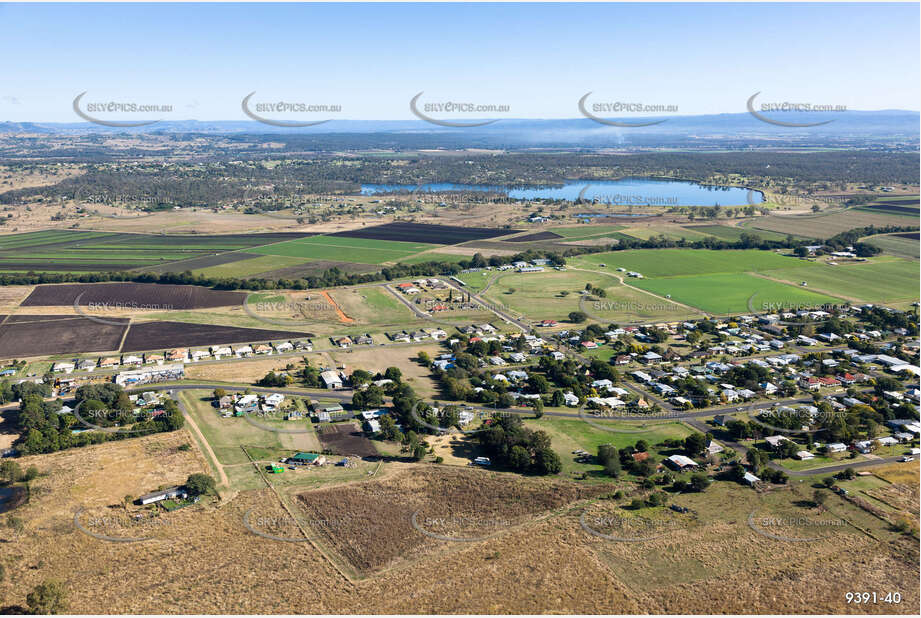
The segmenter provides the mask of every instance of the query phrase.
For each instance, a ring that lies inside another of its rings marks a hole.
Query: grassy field
[[[813,306],[840,303],[840,299],[744,273],[723,273],[702,275],[639,280],[631,284],[662,296],[669,295],[676,301],[696,307],[708,312],[717,314],[749,311],[749,298],[755,311],[768,304],[787,306]]]
[[[811,290],[860,301],[882,303],[916,302],[919,271],[918,262],[885,257],[875,258],[872,262],[831,266],[821,263],[802,263],[793,268],[765,271],[760,274],[773,279],[789,282],[796,286],[805,280]]]
[[[864,238],[862,241],[880,248],[885,252],[895,256],[908,258],[916,260],[919,258],[919,240],[917,236],[914,238],[907,238],[894,234],[878,235]]]
[[[370,264],[379,264],[399,261],[419,252],[435,248],[432,244],[327,236],[313,236],[264,246],[253,249],[249,252],[265,255],[274,255],[310,259],[341,261]]]
[[[512,273],[500,276],[484,296],[491,302],[534,320],[552,319],[565,320],[570,312],[583,311],[603,321],[639,321],[665,319],[676,319],[693,313],[665,299],[659,299],[621,284],[613,277],[606,274],[569,270],[564,272],[548,271],[540,273]],[[582,294],[587,284],[605,289],[606,298],[583,299]]]
[[[797,259],[780,255],[774,252],[755,250],[733,250],[654,249],[650,250],[631,250],[602,253],[580,256],[571,260],[574,265],[597,269],[599,263],[605,263],[607,269],[612,270],[620,267],[643,274],[645,278],[685,275],[694,275],[718,273],[735,273],[776,269],[787,267],[798,263]]]
[[[302,258],[273,255],[265,255],[219,265],[193,270],[193,274],[213,277],[242,278],[277,269],[299,265],[309,261]]]
[[[761,230],[754,231],[742,228],[722,225],[685,225],[684,229],[713,236],[730,241],[736,241],[740,239],[743,233],[754,234],[765,240],[784,240],[787,235],[779,233]]]

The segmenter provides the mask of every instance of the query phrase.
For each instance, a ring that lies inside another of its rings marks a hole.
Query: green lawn
[[[267,245],[249,250],[249,252],[264,255],[273,255],[311,259],[350,262],[370,264],[379,264],[387,262],[396,262],[409,256],[438,246],[430,244],[328,236],[314,236]]]
[[[878,235],[864,238],[862,241],[880,248],[885,252],[892,255],[917,260],[919,259],[919,240],[917,234],[912,238],[901,237],[895,234],[888,235]]]

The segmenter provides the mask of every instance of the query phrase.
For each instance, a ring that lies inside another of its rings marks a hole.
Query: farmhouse
[[[669,463],[669,465],[678,470],[696,468],[697,464],[691,459],[683,455],[672,455],[665,460]]]
[[[170,488],[146,494],[139,497],[136,502],[142,505],[146,505],[178,497],[183,498],[187,495],[184,489],[178,486],[175,486]]]

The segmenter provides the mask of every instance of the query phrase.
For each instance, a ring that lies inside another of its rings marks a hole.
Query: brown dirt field
[[[387,478],[308,492],[300,495],[300,506],[320,524],[313,528],[358,571],[368,573],[392,566],[410,556],[414,557],[443,543],[420,532],[412,523],[412,514],[419,512],[415,524],[434,534],[464,538],[479,538],[508,532],[512,527],[545,512],[598,492],[567,482],[549,482],[478,470],[441,467],[426,468],[418,466]],[[325,525],[337,517],[337,525]]]
[[[127,321],[122,325],[104,324],[89,320],[83,317],[44,315],[17,315],[8,317],[4,323],[0,324],[0,358],[25,358],[54,354],[117,351],[127,326]]]
[[[22,306],[71,306],[79,299],[79,305],[89,311],[91,306],[97,304],[120,305],[132,307],[178,310],[240,305],[246,297],[246,293],[210,289],[198,286],[184,285],[169,285],[134,283],[101,283],[99,284],[57,284],[36,286],[32,293],[23,301]]]
[[[365,435],[362,430],[356,423],[345,422],[321,425],[317,429],[317,436],[324,449],[343,456],[357,456],[363,458],[376,458],[379,454],[373,444]]]
[[[138,324],[132,324],[122,346],[122,352],[132,352],[161,349],[173,347],[190,347],[224,344],[258,342],[302,338],[305,334],[292,331],[244,328],[203,324],[175,322],[146,322]]]

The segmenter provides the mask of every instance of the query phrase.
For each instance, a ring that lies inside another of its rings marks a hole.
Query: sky
[[[77,94],[88,92],[79,105],[109,101],[170,106],[156,115],[167,120],[247,120],[240,100],[255,91],[250,104],[273,102],[338,105],[341,110],[324,110],[327,118],[412,121],[411,98],[422,91],[417,110],[426,103],[453,102],[507,106],[502,118],[579,118],[578,100],[591,91],[589,102],[620,102],[674,106],[679,115],[744,112],[747,98],[759,91],[758,103],[788,102],[843,105],[850,110],[919,109],[919,4],[377,4],[208,4],[0,4],[0,121],[81,122],[72,105]],[[281,116],[263,108],[262,117],[320,118],[317,113],[299,112]],[[138,118],[127,112],[106,118]]]

